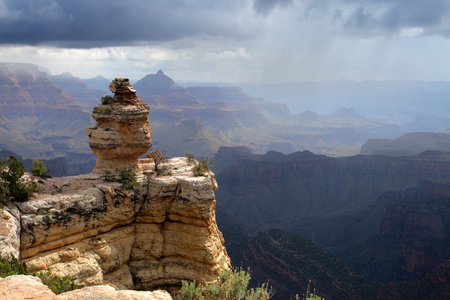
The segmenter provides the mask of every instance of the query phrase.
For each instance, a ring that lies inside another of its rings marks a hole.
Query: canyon
[[[198,157],[212,158],[221,146],[232,146],[249,145],[255,153],[264,153],[269,150],[286,152],[302,151],[306,149],[330,155],[357,154],[360,146],[369,138],[395,138],[403,132],[398,125],[369,119],[359,115],[352,109],[341,109],[330,115],[319,115],[311,111],[294,114],[290,112],[286,105],[250,96],[238,87],[181,87],[160,70],[155,74],[150,74],[139,80],[134,84],[142,100],[151,107],[150,116],[154,130],[153,141],[155,147],[165,150],[170,157],[183,156],[187,153],[191,153]],[[101,78],[96,81],[84,81],[67,72],[60,75],[50,75],[31,64],[1,63],[0,68],[0,85],[4,88],[0,97],[1,105],[0,132],[3,127],[0,143],[1,149],[13,151],[25,159],[51,159],[63,156],[67,162],[69,175],[77,175],[91,172],[96,161],[87,144],[87,140],[83,130],[94,123],[88,114],[99,101],[100,97],[108,94],[107,86],[92,88],[85,82],[105,82]]]
[[[247,224],[257,231],[274,227],[291,230],[312,219],[334,214],[344,215],[370,205],[385,192],[400,190],[417,185],[424,180],[448,180],[450,176],[450,156],[449,152],[428,151],[416,156],[406,157],[372,156],[357,156],[334,158],[314,154],[308,151],[294,153],[287,155],[273,151],[263,155],[253,154],[246,147],[232,148],[222,147],[215,156],[215,163],[212,167],[222,187],[217,196],[220,205],[238,220]],[[320,233],[314,232],[314,228],[310,228],[309,232],[301,231],[302,235],[321,242]]]
[[[227,248],[233,261],[239,260],[255,271],[255,280],[273,282],[284,296],[275,296],[275,300],[293,296],[298,293],[297,286],[305,287],[309,279],[323,295],[335,299],[351,299],[364,296],[365,299],[377,299],[377,295],[388,299],[401,297],[398,293],[407,293],[411,299],[417,299],[413,291],[420,294],[420,288],[405,291],[403,287],[413,280],[422,289],[425,281],[433,276],[441,278],[434,291],[447,295],[444,282],[450,282],[445,270],[442,275],[437,275],[440,269],[447,270],[446,264],[450,258],[450,225],[449,207],[450,199],[449,168],[450,158],[448,152],[428,151],[415,156],[394,157],[388,156],[359,156],[340,158],[331,158],[306,151],[286,155],[271,151],[263,155],[254,154],[246,147],[231,148],[222,147],[216,155],[214,169],[221,188],[216,195],[221,213],[218,219],[219,224],[239,223],[242,229],[221,225],[227,243]],[[321,272],[329,275],[337,264],[341,272],[332,282],[344,280],[348,296],[340,295],[337,288],[327,285],[328,280]],[[307,245],[309,240],[301,240],[299,235],[313,241],[315,249],[291,246],[295,244]],[[272,228],[281,229],[284,233],[273,232]],[[352,277],[355,271],[360,276]],[[327,259],[320,258],[321,252]]]
[[[148,75],[134,84],[140,95],[137,99],[132,86],[124,95],[114,95],[112,104],[101,104],[102,86],[93,89],[69,73],[52,77],[31,65],[1,64],[3,94],[0,118],[0,141],[3,158],[17,151],[25,165],[31,166],[31,158],[43,159],[55,176],[79,175],[67,177],[55,177],[40,183],[40,195],[28,203],[19,204],[18,210],[5,210],[3,219],[12,221],[1,228],[12,228],[0,242],[5,249],[24,258],[36,270],[49,267],[60,275],[72,274],[80,286],[104,283],[120,288],[171,288],[179,285],[182,276],[190,280],[213,279],[221,269],[231,267],[229,256],[234,267],[250,268],[253,285],[269,281],[277,292],[273,299],[288,299],[305,291],[309,280],[322,296],[333,299],[364,297],[368,299],[415,298],[430,290],[448,296],[449,269],[448,202],[449,157],[446,133],[409,133],[397,138],[404,131],[397,124],[361,117],[352,109],[343,108],[330,115],[320,115],[310,110],[293,115],[285,105],[250,96],[238,87],[181,87],[161,71]],[[139,123],[138,150],[127,163],[138,173],[138,186],[134,191],[126,190],[118,183],[106,181],[106,172],[114,173],[119,164],[109,158],[115,150],[121,156],[124,150],[116,146],[127,140],[128,131],[120,128],[127,122],[132,127]],[[186,153],[216,159],[212,168],[221,187],[214,195],[217,183],[212,172],[206,177],[193,177],[191,163],[184,158]],[[152,156],[143,157],[150,147],[162,149],[162,157],[175,157],[164,162],[165,175],[157,174]],[[51,106],[64,108],[67,103],[69,108],[60,119]],[[22,232],[24,244],[11,237],[18,231]],[[49,115],[35,114],[49,106]],[[147,117],[151,120],[151,128],[144,129]],[[344,153],[353,155],[344,157],[325,156]],[[125,120],[135,113],[141,117]],[[96,78],[106,88],[104,78]],[[52,92],[45,95],[47,85]],[[94,110],[93,120],[88,114]]]

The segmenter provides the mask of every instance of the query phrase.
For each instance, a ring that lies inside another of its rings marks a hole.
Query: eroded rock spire
[[[93,110],[92,117],[97,121],[96,125],[86,128],[86,133],[89,137],[89,144],[97,159],[93,172],[99,174],[107,172],[114,172],[118,169],[132,169],[135,171],[140,171],[139,161],[139,157],[143,155],[150,149],[152,145],[150,124],[148,119],[149,115],[149,106],[140,99],[131,85],[128,78],[117,78],[110,83],[110,90],[115,94],[110,103],[97,105]]]

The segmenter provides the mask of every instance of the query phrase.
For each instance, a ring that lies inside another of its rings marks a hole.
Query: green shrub
[[[110,104],[112,103],[113,97],[112,97],[108,95],[101,97],[101,102],[103,105]]]
[[[228,270],[224,270],[220,275],[217,283],[213,283],[206,285],[197,285],[195,281],[192,282],[182,281],[182,286],[177,299],[184,300],[214,300],[218,299],[225,300],[237,300],[241,299],[250,300],[263,300],[270,299],[273,294],[271,290],[264,283],[262,286],[255,289],[247,289],[250,278],[249,273],[241,270],[235,270],[232,272]]]
[[[196,285],[196,281],[190,282],[182,280],[182,287],[180,291],[177,299],[182,300],[192,300],[197,299],[201,300],[205,299],[205,298],[202,293],[202,289],[200,285]]]
[[[1,172],[0,177],[0,194],[4,196],[0,198],[0,202],[3,204],[8,204],[10,201],[15,202],[23,202],[27,200],[32,197],[33,193],[37,192],[37,186],[36,182],[32,181],[25,181],[22,177],[25,172],[23,164],[19,161],[13,156],[8,159],[3,159],[0,163],[0,168]]]
[[[63,188],[66,187],[70,187],[71,183],[67,183],[60,186],[58,185],[54,185],[53,183],[53,188],[55,189],[56,193],[63,193]],[[52,196],[54,193],[55,192],[52,192]]]
[[[53,275],[49,269],[48,269],[44,272],[39,272],[36,276],[40,278],[44,285],[48,286],[52,291],[53,293],[58,294],[77,289],[76,288],[76,286],[73,280],[70,276],[65,276],[62,278],[57,277]]]
[[[34,160],[32,161],[33,167],[30,171],[34,176],[38,176],[42,178],[50,178],[53,177],[49,174],[50,170],[46,168],[45,164],[41,161],[37,160]]]
[[[0,263],[0,277],[3,278],[13,275],[29,275],[36,276],[40,278],[44,285],[48,286],[55,294],[59,294],[76,289],[76,286],[72,278],[68,276],[61,278],[54,276],[48,268],[45,272],[40,272],[37,274],[29,269],[25,263],[20,263],[18,259],[13,255],[11,254],[9,259],[1,258]]]
[[[0,277],[3,278],[13,275],[31,275],[32,273],[25,263],[20,263],[18,259],[13,255],[11,254],[9,259],[4,258],[2,257],[0,261]]]
[[[11,205],[11,197],[9,191],[8,185],[0,179],[0,209],[2,209],[4,205]]]
[[[163,166],[159,168],[156,171],[157,175],[160,176],[171,176],[172,174],[171,170],[165,166]]]
[[[205,158],[203,158],[198,161],[197,165],[192,168],[192,169],[194,176],[206,176],[206,173],[210,171],[210,170],[209,166],[213,164],[214,162],[214,160],[209,160]]]
[[[188,153],[184,154],[186,155],[188,164],[189,165],[193,164],[195,161],[195,156],[192,154]]]
[[[133,189],[137,186],[137,180],[135,172],[131,169],[120,169],[119,172],[119,178],[118,182],[122,184],[122,188],[124,188],[128,190]]]

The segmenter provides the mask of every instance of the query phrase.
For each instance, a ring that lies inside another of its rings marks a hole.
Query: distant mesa
[[[360,154],[371,155],[406,156],[416,155],[427,150],[450,151],[450,134],[429,132],[414,132],[410,133],[406,133],[399,137],[393,140],[389,139],[377,138],[369,139],[361,148]]]

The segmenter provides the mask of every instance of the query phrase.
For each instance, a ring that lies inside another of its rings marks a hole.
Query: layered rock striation
[[[110,89],[115,94],[111,101],[95,106],[92,115],[98,124],[86,128],[86,134],[89,138],[89,144],[97,159],[93,172],[99,174],[106,172],[114,172],[118,169],[124,168],[136,171],[142,170],[139,165],[139,157],[143,155],[150,149],[152,145],[150,124],[148,119],[149,115],[149,106],[141,100],[132,87],[127,78],[117,78],[111,82]]]
[[[164,163],[164,168],[172,172],[173,176],[138,175],[138,187],[133,190],[125,190],[117,183],[104,182],[98,175],[89,175],[70,178],[71,185],[77,185],[77,181],[90,181],[94,186],[83,191],[67,195],[40,195],[38,199],[19,204],[21,222],[20,251],[21,257],[32,270],[39,271],[49,268],[57,276],[72,276],[78,286],[87,286],[109,284],[121,289],[132,289],[136,288],[155,289],[163,287],[180,286],[182,280],[194,280],[205,283],[215,281],[223,270],[231,268],[222,235],[217,226],[215,216],[214,179],[210,176],[194,177],[186,158],[174,158]]]
[[[217,194],[221,206],[238,220],[258,230],[274,227],[295,230],[304,225],[305,218],[311,218],[311,222],[317,222],[317,217],[333,214],[344,215],[374,203],[375,199],[388,191],[397,191],[418,185],[421,181],[445,181],[450,179],[450,152],[428,151],[412,157],[358,156],[335,158],[314,154],[308,151],[294,153],[287,155],[272,151],[262,155],[253,154],[247,149],[222,147],[216,155],[214,169],[222,187]],[[317,235],[308,228],[303,234],[317,240]],[[325,231],[326,239],[330,239],[329,231]],[[339,229],[334,224],[332,229]]]

